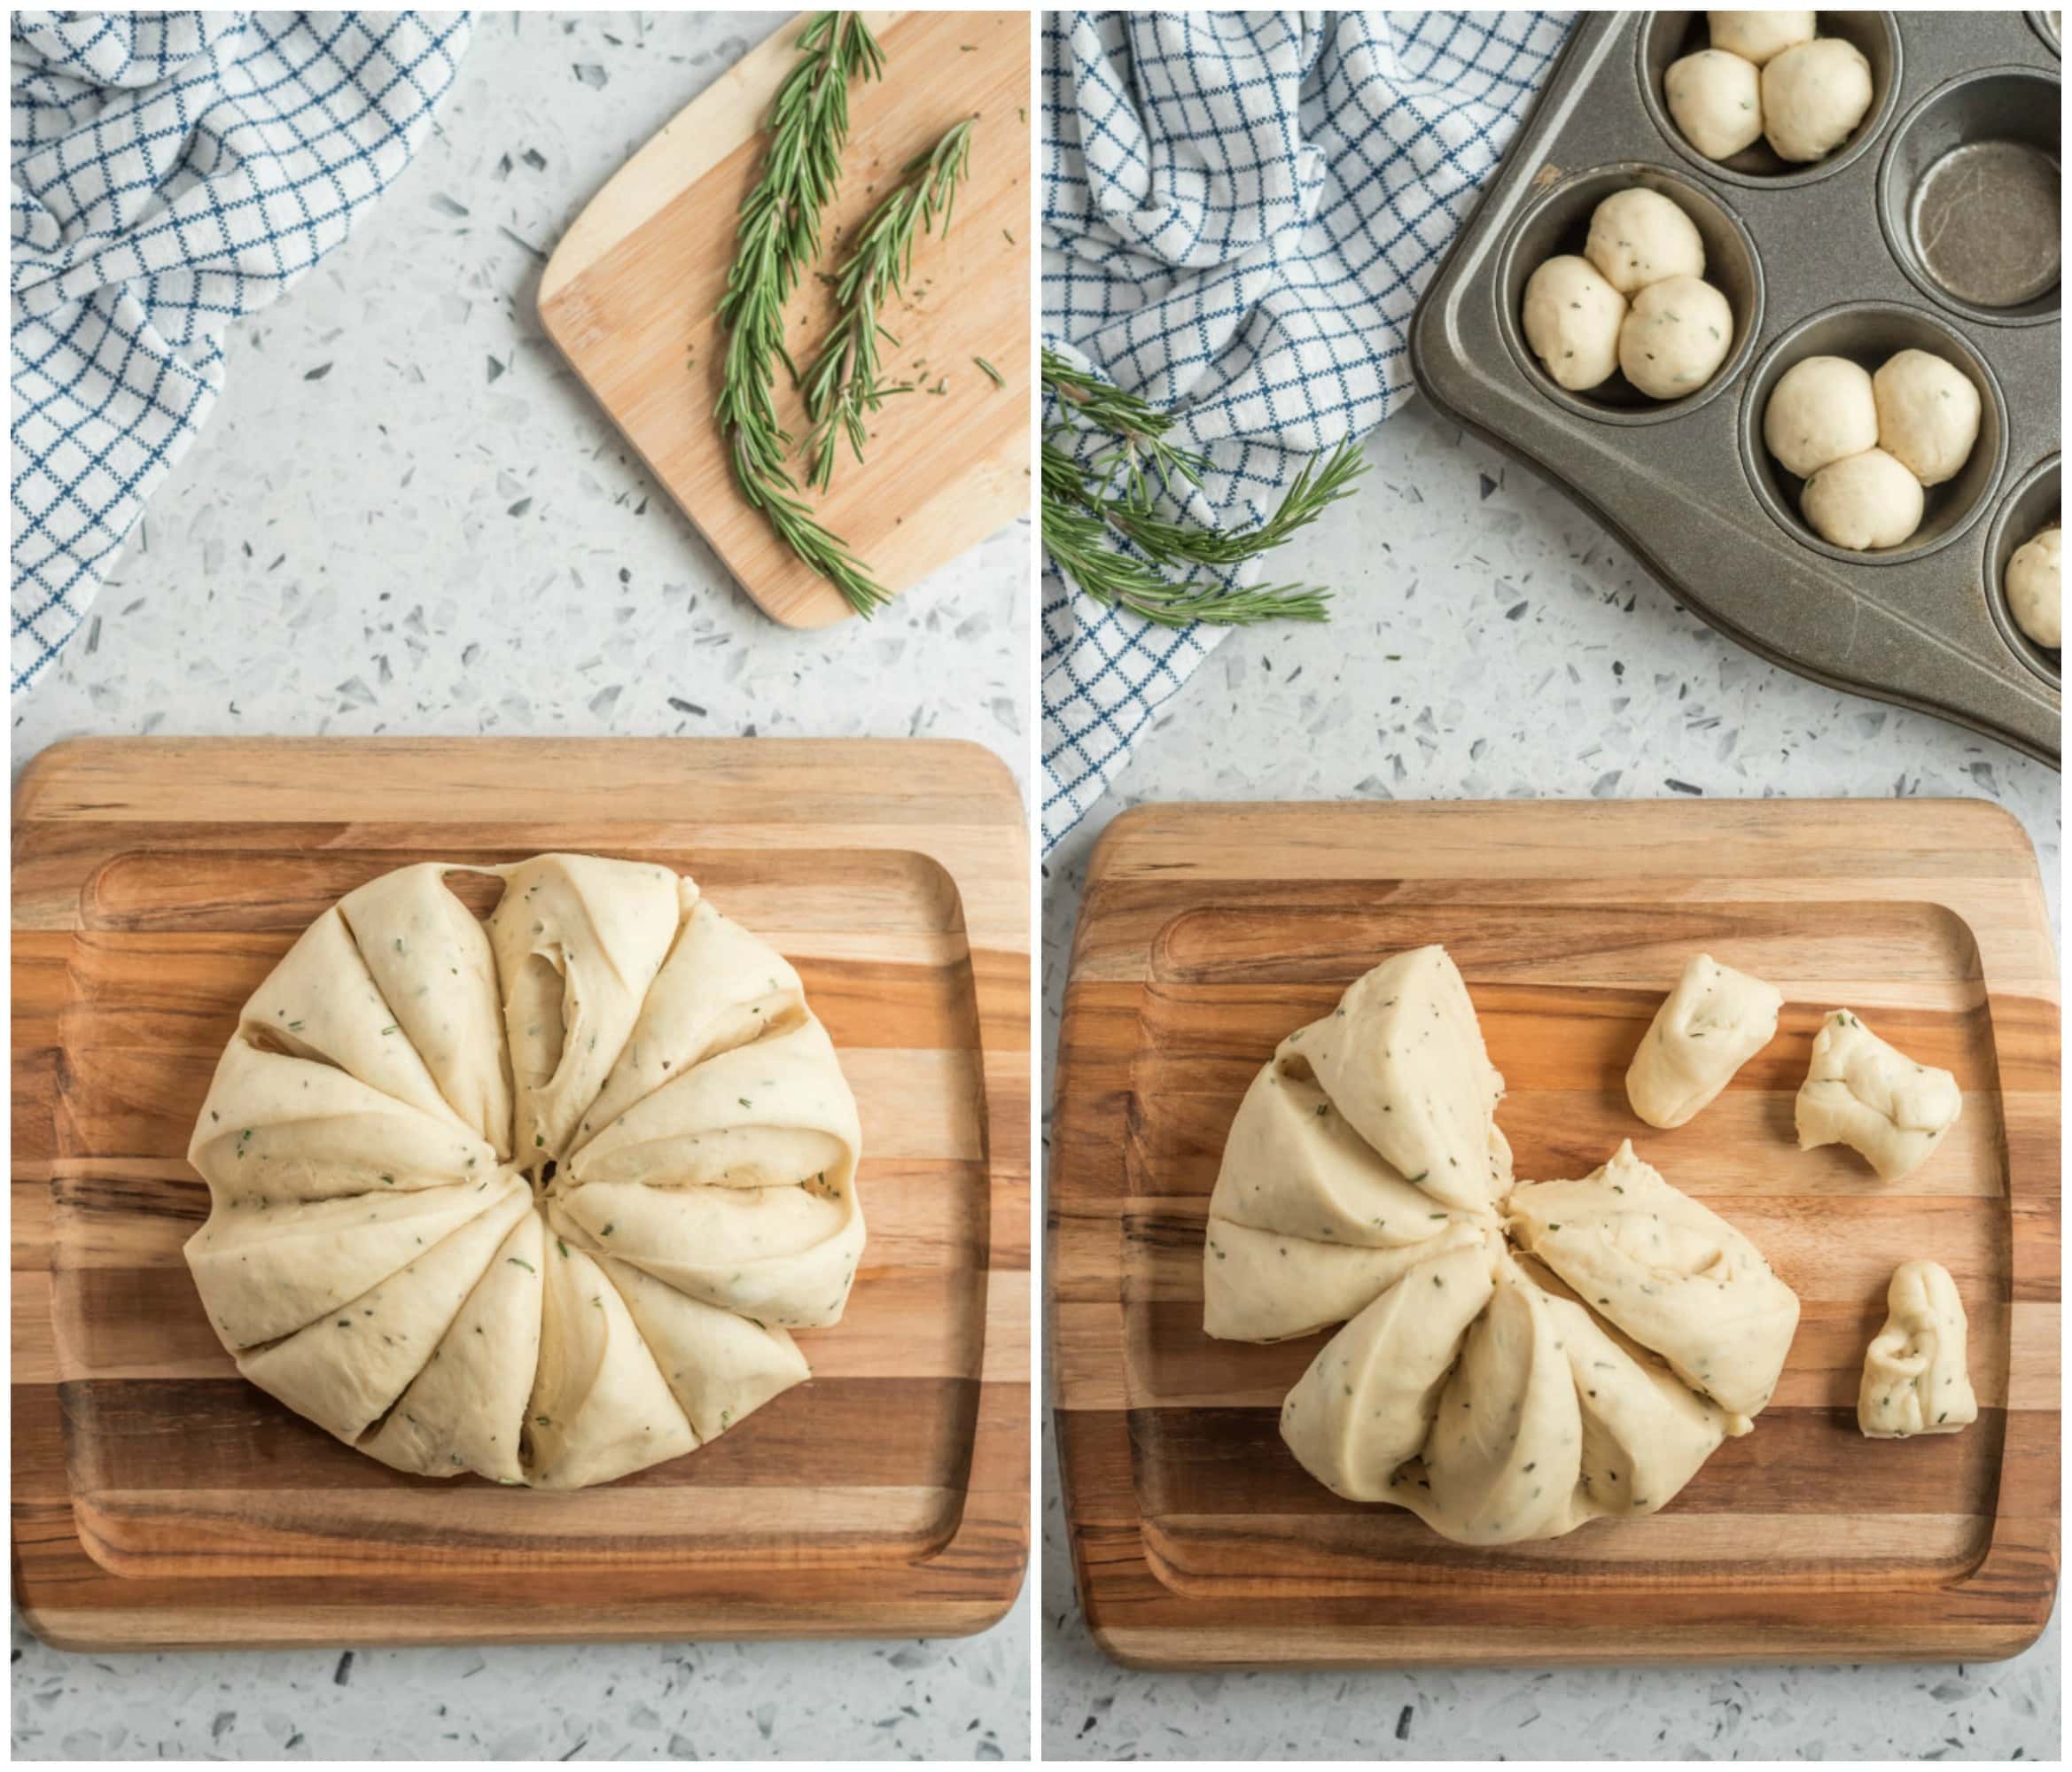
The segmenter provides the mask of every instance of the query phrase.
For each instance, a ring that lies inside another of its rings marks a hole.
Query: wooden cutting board
[[[1021,12],[867,12],[888,60],[884,78],[853,85],[844,183],[822,221],[823,272],[839,263],[842,241],[898,183],[903,168],[962,119],[974,118],[970,174],[957,195],[948,235],[919,238],[906,292],[884,312],[886,373],[925,389],[890,399],[874,420],[864,464],[844,452],[830,490],[807,501],[889,590],[901,591],[1029,510],[1031,500],[1030,14]],[[797,560],[738,492],[714,415],[728,338],[714,318],[732,257],[737,210],[758,178],[767,105],[795,61],[798,20],[787,22],[680,113],[608,183],[569,229],[542,274],[538,299],[541,324],[657,478],[759,605],[788,626],[826,626],[851,612],[837,591]],[[787,346],[803,373],[837,313],[830,291],[810,277],[789,305]],[[780,368],[779,419],[797,437],[807,429],[798,393]],[[976,364],[981,357],[1001,372],[1000,387]]]
[[[2049,1614],[2060,1556],[2059,977],[2033,851],[2014,820],[1977,802],[1749,802],[1148,806],[1110,824],[1089,867],[1062,1030],[1049,1185],[1050,1369],[1078,1591],[1099,1643],[1131,1665],[1499,1663],[1994,1659],[2030,1644]],[[1326,1012],[1348,983],[1390,952],[1438,941],[1461,965],[1507,1094],[1498,1114],[1524,1179],[1580,1177],[1630,1135],[1641,1155],[1749,1234],[1803,1301],[1803,1319],[1773,1404],[1658,1515],[1495,1551],[1451,1545],[1403,1512],[1341,1501],[1309,1477],[1278,1439],[1278,1405],[1326,1337],[1265,1347],[1211,1341],[1200,1327],[1203,1227],[1225,1137],[1243,1089],[1285,1032]],[[1847,1150],[1795,1151],[1791,1104],[1821,1014],[1849,1005],[1905,1051],[1957,1073],[1964,1115],[1928,1166],[1889,1187]],[[1779,1036],[1692,1125],[1664,1134],[1635,1119],[1623,1095],[1625,1064],[1686,957],[1699,949],[1778,984],[1788,999]],[[1894,1265],[1921,1255],[1944,1263],[1967,1301],[1980,1419],[1959,1435],[1870,1443],[1855,1427],[1857,1382]]]
[[[1028,889],[1021,804],[1007,770],[978,746],[921,741],[77,741],[46,750],[21,776],[13,807],[12,1535],[16,1597],[38,1635],[64,1648],[957,1634],[996,1620],[1019,1588],[1028,1536]],[[789,957],[837,1047],[861,1110],[869,1247],[842,1325],[798,1335],[814,1374],[703,1451],[610,1485],[564,1496],[403,1476],[344,1446],[241,1380],[208,1326],[180,1255],[208,1199],[183,1157],[192,1122],[242,1000],[322,908],[374,874],[416,860],[502,861],[557,848],[666,862]]]

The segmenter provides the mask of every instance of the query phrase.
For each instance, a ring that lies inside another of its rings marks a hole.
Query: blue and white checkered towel
[[[75,628],[154,487],[204,423],[223,380],[223,335],[230,321],[268,305],[336,245],[409,161],[455,77],[471,31],[465,14],[16,12],[11,24],[12,685],[17,693],[35,679]]]
[[[1169,439],[1211,462],[1188,515],[1219,528],[1264,520],[1306,462],[1380,422],[1409,385],[1405,332],[1419,294],[1559,51],[1568,14],[1318,12],[1059,12],[1045,26],[1043,328],[1047,341],[1180,417]],[[1047,852],[1097,798],[1158,706],[1179,688],[1227,630],[1162,628],[1094,603],[1047,569],[1043,598],[1043,843]],[[1257,562],[1228,582],[1255,581]]]

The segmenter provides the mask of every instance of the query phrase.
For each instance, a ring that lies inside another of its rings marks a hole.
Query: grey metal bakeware
[[[2008,12],[1819,13],[1819,33],[1855,41],[1873,68],[1873,107],[1853,137],[1823,162],[1788,167],[1761,142],[1727,163],[1710,162],[1684,142],[1659,95],[1663,69],[1706,41],[1703,12],[1585,15],[1483,201],[1455,241],[1415,315],[1409,342],[1412,373],[1435,407],[1556,483],[1607,528],[1679,601],[1751,649],[1815,680],[1943,716],[2061,767],[2060,659],[2022,636],[2006,611],[1999,578],[2010,553],[2059,513],[2061,345],[2059,283],[2040,287],[2036,237],[2009,242],[2006,264],[1965,262],[1968,294],[1999,276],[2023,298],[1993,308],[1940,284],[1913,228],[1920,173],[1973,139],[2027,144],[2031,175],[2054,174],[2060,149],[2058,41],[2037,14]],[[1869,369],[1911,345],[1943,355],[1980,388],[1982,424],[1970,462],[1951,482],[1928,489],[1921,528],[1901,548],[1864,554],[1830,547],[1802,521],[1798,483],[1763,447],[1762,405],[1782,370],[1811,354],[1855,357]],[[1675,402],[1650,402],[1618,377],[1589,393],[1566,393],[1546,376],[1522,335],[1523,283],[1546,257],[1581,250],[1592,208],[1609,192],[1635,183],[1662,190],[1691,215],[1707,245],[1707,276],[1730,299],[1737,326],[1726,361],[1705,387]],[[2001,154],[2019,175],[2023,155]]]

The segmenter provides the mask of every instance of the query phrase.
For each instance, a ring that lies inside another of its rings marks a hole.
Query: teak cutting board
[[[1118,1659],[1141,1665],[1518,1663],[1998,1658],[2032,1642],[2049,1613],[2059,1559],[2060,1131],[2058,976],[2033,851],[2008,816],[1981,803],[1752,802],[1151,806],[1117,820],[1091,862],[1061,1035],[1049,1198],[1052,1392],[1079,1592],[1098,1641]],[[1388,953],[1437,941],[1457,960],[1508,1092],[1498,1113],[1523,1179],[1580,1177],[1630,1135],[1641,1155],[1747,1232],[1802,1298],[1803,1319],[1773,1404],[1658,1515],[1495,1551],[1451,1545],[1405,1512],[1341,1501],[1307,1475],[1278,1438],[1278,1405],[1326,1337],[1260,1347],[1209,1341],[1200,1327],[1203,1226],[1225,1136],[1244,1087],[1285,1032],[1326,1012],[1348,983]],[[1821,1014],[1853,1006],[1900,1048],[1958,1075],[1964,1115],[1928,1166],[1889,1187],[1846,1149],[1795,1150],[1792,1105]],[[1665,1134],[1635,1119],[1624,1098],[1624,1066],[1686,959],[1699,949],[1778,984],[1787,998],[1779,1036],[1690,1126]],[[1895,1264],[1925,1255],[1948,1266],[1967,1305],[1979,1420],[1955,1436],[1866,1442],[1853,1419],[1860,1366]]]
[[[39,1635],[65,1648],[961,1634],[996,1620],[1018,1589],[1028,1543],[1028,894],[1022,807],[1005,768],[978,747],[935,742],[77,741],[45,751],[21,777],[13,810],[12,1537],[16,1597]],[[798,1335],[814,1374],[702,1451],[610,1485],[562,1496],[405,1476],[350,1449],[242,1380],[209,1328],[180,1255],[208,1199],[183,1158],[192,1122],[240,1004],[299,932],[344,890],[411,860],[502,861],[557,848],[653,860],[678,868],[795,963],[859,1100],[866,1151],[859,1180],[870,1239],[843,1323]]]
[[[831,488],[807,501],[889,590],[902,591],[1030,509],[1030,18],[1025,12],[867,12],[888,60],[884,78],[851,85],[851,133],[839,194],[823,218],[822,272],[838,266],[848,234],[896,187],[904,167],[962,119],[974,118],[970,175],[957,194],[948,234],[919,237],[906,291],[881,316],[899,344],[884,346],[887,376],[917,385],[874,416],[861,467],[844,445]],[[609,182],[573,224],[543,272],[538,299],[542,326],[652,472],[758,604],[789,626],[822,627],[850,613],[839,593],[796,559],[738,492],[714,414],[728,337],[714,317],[732,260],[737,209],[758,179],[767,105],[795,61],[800,17],[783,26],[678,115]],[[837,313],[830,291],[810,276],[788,305],[787,346],[803,374]],[[779,420],[797,437],[807,430],[798,392],[779,366]],[[981,357],[1001,372],[999,387],[976,364]]]

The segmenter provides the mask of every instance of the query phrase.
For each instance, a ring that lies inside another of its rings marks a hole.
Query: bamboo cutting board
[[[902,591],[1030,509],[1030,15],[1022,12],[867,12],[888,60],[884,78],[853,84],[844,182],[822,222],[822,272],[838,265],[844,239],[898,183],[903,168],[962,118],[974,118],[970,166],[946,235],[919,237],[906,291],[883,314],[886,374],[926,390],[894,396],[870,422],[871,441],[861,468],[845,447],[830,489],[806,501],[890,591]],[[798,628],[828,626],[850,613],[838,591],[798,562],[738,492],[714,416],[728,338],[714,317],[731,260],[737,211],[758,178],[768,102],[795,62],[798,21],[789,22],[715,82],[627,163],[578,217],[544,268],[538,299],[542,326],[649,468],[752,597],[776,620]],[[803,373],[837,311],[829,289],[810,276],[789,305],[787,346]],[[796,388],[779,368],[779,420],[798,438],[807,429]],[[1005,378],[999,387],[976,364],[982,357]]]
[[[1977,802],[1752,802],[1149,806],[1118,818],[1095,851],[1075,941],[1058,1064],[1048,1219],[1053,1400],[1079,1593],[1098,1642],[1131,1665],[1515,1663],[1995,1659],[2033,1642],[2050,1612],[2059,1559],[2060,1138],[2058,976],[2033,851],[2008,816]],[[1438,941],[1458,961],[1508,1092],[1499,1111],[1522,1179],[1580,1177],[1630,1135],[1640,1154],[1748,1233],[1803,1301],[1802,1322],[1775,1399],[1748,1437],[1728,1442],[1662,1513],[1497,1551],[1453,1546],[1404,1512],[1342,1501],[1309,1477],[1278,1438],[1278,1405],[1327,1337],[1262,1347],[1209,1341],[1200,1327],[1203,1227],[1225,1137],[1242,1092],[1284,1033],[1326,1012],[1348,983],[1390,952]],[[1903,1050],[1958,1075],[1964,1115],[1928,1165],[1889,1187],[1844,1149],[1795,1150],[1792,1104],[1822,1014],[1852,1006]],[[1698,949],[1776,983],[1787,997],[1779,1036],[1690,1126],[1661,1133],[1630,1114],[1624,1066],[1687,956]],[[1853,1418],[1861,1362],[1895,1264],[1921,1255],[1944,1263],[1967,1302],[1980,1419],[1959,1435],[1871,1443]]]
[[[64,1648],[958,1634],[996,1620],[1020,1586],[1028,1524],[1028,891],[1019,797],[1002,766],[977,746],[931,742],[169,741],[76,741],[43,753],[18,785],[13,833],[13,1545],[16,1597],[39,1636]],[[208,1199],[183,1158],[191,1124],[242,1001],[311,919],[353,885],[411,860],[498,861],[560,848],[658,861],[693,875],[714,902],[787,954],[838,1050],[862,1114],[868,1249],[843,1323],[798,1336],[814,1373],[703,1451],[606,1486],[562,1496],[401,1475],[340,1444],[243,1380],[211,1332],[180,1255]]]

